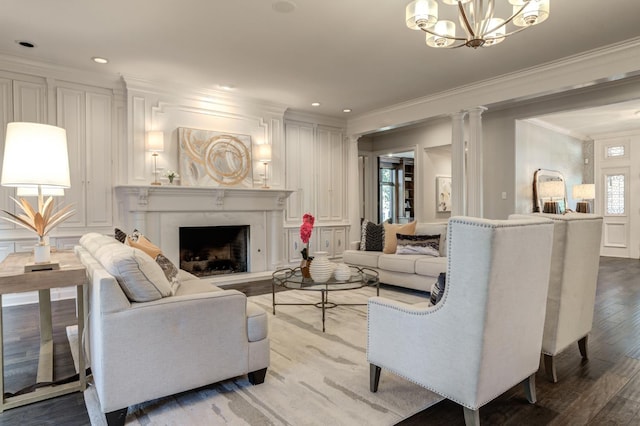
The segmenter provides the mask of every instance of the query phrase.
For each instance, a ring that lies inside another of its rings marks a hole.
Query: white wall
[[[538,169],[556,170],[564,175],[568,203],[567,208],[575,209],[575,201],[572,197],[572,187],[583,182],[583,141],[539,126],[519,119],[516,123],[515,174],[515,213],[529,213],[534,211],[533,192],[532,185],[534,173]]]

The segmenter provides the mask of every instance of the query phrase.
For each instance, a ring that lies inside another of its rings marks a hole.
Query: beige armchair
[[[592,328],[599,262],[602,227],[602,217],[593,214],[571,213],[561,215],[540,213],[531,216],[548,218],[554,220],[554,237],[544,333],[542,347],[545,371],[550,380],[554,383],[558,381],[554,357],[576,341],[583,360],[588,360],[588,335]],[[522,218],[522,215],[514,215],[510,218]]]
[[[410,305],[379,297],[370,298],[368,305],[368,342],[367,355],[370,366],[370,384],[372,393],[384,388],[384,378],[380,374],[383,368],[463,405],[466,425],[479,424],[479,408],[520,382],[524,382],[529,402],[535,402],[535,374],[539,366],[553,233],[553,224],[550,220],[529,218],[520,220],[499,221],[462,217],[449,219],[447,281],[442,299],[436,306]]]

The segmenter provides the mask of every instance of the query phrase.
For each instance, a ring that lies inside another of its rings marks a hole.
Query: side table
[[[33,253],[11,253],[0,265],[0,412],[12,408],[78,391],[84,391],[86,384],[85,363],[83,353],[81,336],[83,332],[85,314],[84,310],[83,287],[87,281],[85,268],[72,251],[64,251],[51,252],[52,262],[59,262],[59,270],[49,270],[25,272],[24,266],[28,263],[33,261]],[[53,382],[53,342],[50,288],[77,286],[78,348],[79,380],[61,385],[41,387],[32,392],[5,398],[4,393],[4,355],[2,321],[2,294],[37,291],[39,295],[40,323],[40,350],[37,379],[37,383]]]

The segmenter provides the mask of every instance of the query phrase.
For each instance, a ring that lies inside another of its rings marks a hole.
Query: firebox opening
[[[248,256],[249,226],[245,225],[235,226],[179,227],[180,268],[200,277],[243,272],[247,272]]]

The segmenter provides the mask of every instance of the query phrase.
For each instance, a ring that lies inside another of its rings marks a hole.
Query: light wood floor
[[[640,261],[601,257],[594,325],[589,341],[590,360],[583,365],[576,344],[557,357],[559,383],[553,384],[539,371],[536,384],[538,401],[535,405],[528,404],[519,385],[479,410],[483,425],[640,425]],[[5,391],[14,392],[35,382],[39,340],[37,305],[4,308],[5,358]],[[12,409],[0,414],[0,425],[88,425],[89,421],[82,395],[77,393],[22,407]],[[55,351],[55,374],[57,379],[73,374],[72,361],[64,327],[75,322],[74,300],[54,302],[53,312]],[[462,407],[448,401],[444,401],[400,423],[404,426],[423,425],[464,425]],[[233,286],[249,296],[271,291],[270,281]]]

